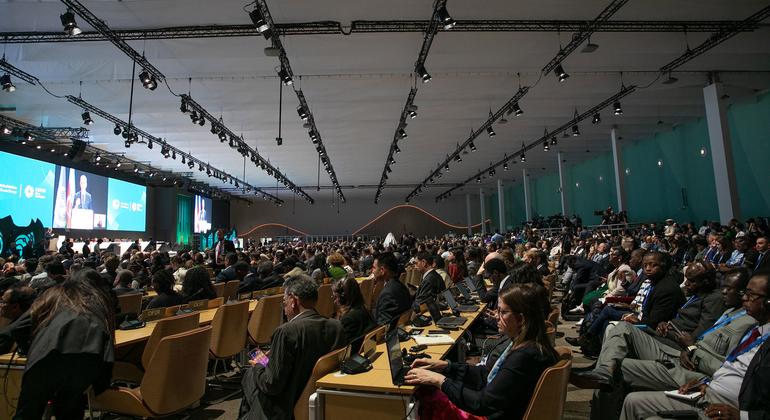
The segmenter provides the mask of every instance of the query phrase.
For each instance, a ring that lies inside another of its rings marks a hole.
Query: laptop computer
[[[410,370],[410,366],[404,364],[403,356],[396,328],[386,333],[386,342],[388,354],[390,371],[391,371],[392,383],[397,386],[400,386],[404,384],[404,375]]]
[[[479,309],[479,305],[459,305],[454,298],[452,294],[451,290],[445,290],[441,293],[448,305],[453,311],[466,312],[475,312]]]
[[[470,290],[462,283],[456,283],[455,286],[467,303],[476,303],[476,299],[471,295],[471,290]]]
[[[442,316],[440,309],[435,301],[430,301],[432,302],[427,303],[427,306],[432,318],[435,325],[440,328],[457,328],[462,325],[466,322],[467,318],[463,317],[446,316]]]
[[[487,295],[487,290],[483,283],[483,278],[481,283],[475,284],[473,279],[470,277],[466,277],[464,281],[467,287],[471,290],[475,290],[478,294],[478,295],[481,300],[485,300]]]

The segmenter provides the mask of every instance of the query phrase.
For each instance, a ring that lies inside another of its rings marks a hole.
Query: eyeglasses
[[[502,317],[504,315],[509,313],[513,313],[513,311],[511,310],[502,310],[498,309],[497,312],[498,317]]]
[[[750,290],[746,289],[747,290],[743,290],[739,291],[739,294],[743,297],[745,297],[749,300],[755,300],[759,298],[763,298],[768,296],[767,295],[754,292]]]

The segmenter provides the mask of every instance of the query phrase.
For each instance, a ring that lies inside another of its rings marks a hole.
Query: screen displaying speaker
[[[195,195],[194,220],[194,233],[203,233],[211,230],[212,216],[212,200],[203,196]]]
[[[145,231],[146,218],[146,186],[139,185],[67,167],[6,153],[0,151],[0,165],[5,169],[0,176],[0,218],[10,214],[17,225],[25,225],[39,218],[45,227],[76,229],[99,230]]]

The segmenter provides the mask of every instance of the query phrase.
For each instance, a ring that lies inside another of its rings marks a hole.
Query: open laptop
[[[475,312],[479,309],[479,305],[459,305],[454,298],[452,294],[451,290],[443,290],[442,294],[447,304],[453,311],[466,312]]]
[[[475,290],[478,294],[478,295],[481,300],[485,300],[487,295],[487,290],[483,283],[475,284],[473,279],[471,277],[467,277],[463,280],[468,288],[473,291]]]
[[[393,384],[397,386],[400,386],[404,384],[404,375],[410,370],[410,366],[404,364],[403,356],[396,328],[386,333],[386,342],[388,354],[390,370]]]
[[[471,291],[462,283],[456,283],[455,286],[462,296],[466,301],[466,303],[476,303],[476,299],[472,296]]]
[[[427,302],[427,306],[432,318],[435,325],[440,328],[447,328],[452,329],[457,328],[465,323],[467,319],[464,317],[442,316],[440,309],[435,301]]]

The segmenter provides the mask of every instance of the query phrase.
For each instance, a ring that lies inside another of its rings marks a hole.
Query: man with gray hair
[[[252,367],[245,372],[242,379],[244,396],[241,403],[239,418],[248,420],[277,419],[293,420],[293,409],[311,375],[316,361],[324,355],[345,345],[345,337],[342,325],[338,320],[324,318],[314,310],[318,297],[318,284],[305,274],[298,274],[288,278],[284,284],[283,309],[288,321],[276,329],[272,336],[267,364],[262,365],[251,360]]]

